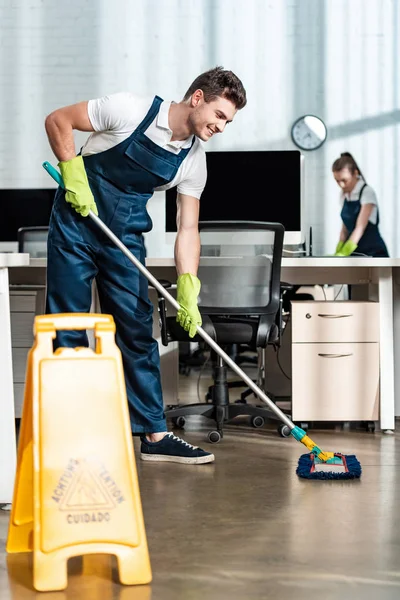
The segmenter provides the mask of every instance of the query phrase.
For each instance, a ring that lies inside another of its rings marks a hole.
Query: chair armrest
[[[283,303],[285,295],[289,292],[295,292],[300,286],[296,284],[292,284],[282,281],[280,283],[280,292],[279,309],[276,318],[276,324],[278,328],[278,339],[275,345],[276,345],[277,349],[281,347],[281,340],[283,332]]]
[[[280,288],[281,292],[284,292],[292,290],[296,287],[299,287],[294,284],[292,284],[285,282],[281,281],[280,284]]]

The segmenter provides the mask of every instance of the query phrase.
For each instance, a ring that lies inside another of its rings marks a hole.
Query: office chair
[[[257,348],[265,348],[267,344],[277,344],[279,340],[279,328],[276,322],[280,307],[280,275],[284,227],[277,223],[242,221],[216,221],[212,222],[200,222],[199,227],[201,239],[201,255],[198,275],[202,283],[199,299],[199,306],[205,331],[224,349],[234,344],[253,345]],[[249,415],[254,424],[267,418],[277,420],[276,415],[265,406],[241,403],[230,403],[227,375],[228,369],[218,355],[213,371],[213,384],[211,388],[211,402],[166,407],[165,414],[179,427],[184,426],[184,416],[189,415],[202,415],[215,421],[216,429],[208,434],[209,442],[218,443],[223,436],[223,424],[240,415]],[[162,344],[167,345],[170,341],[188,342],[189,336],[176,321],[176,317],[166,317],[165,299],[159,296],[159,309]],[[192,341],[203,340],[197,334]],[[167,287],[171,284],[163,280],[162,284]]]
[[[236,354],[231,358],[239,365],[247,362],[256,365],[258,370],[257,379],[252,380],[275,402],[278,398],[267,388],[266,375],[266,366],[264,349],[258,349],[253,341],[252,345],[240,346],[245,351],[249,351],[257,354],[254,357]],[[280,284],[280,292],[279,309],[276,316],[275,323],[278,329],[277,339],[270,343],[277,353],[281,345],[282,336],[287,323],[283,318],[284,312],[285,294],[290,293],[295,286],[282,281]],[[256,397],[256,393],[249,387],[240,393],[240,398],[234,402],[239,403],[247,403],[247,397],[252,396]],[[234,380],[235,381],[228,381],[228,388],[239,388],[243,387],[243,382]],[[265,421],[260,417],[251,420],[253,427],[262,427]],[[211,401],[212,386],[211,385],[205,398]],[[280,434],[285,437],[288,432],[286,429],[279,429]]]
[[[18,252],[23,253],[29,253],[31,258],[43,258],[47,257],[47,241],[49,226],[30,226],[28,227],[23,227],[19,228],[17,233],[18,247]]]

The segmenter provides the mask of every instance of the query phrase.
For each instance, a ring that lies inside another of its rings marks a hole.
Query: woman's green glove
[[[347,240],[343,245],[339,251],[337,250],[334,256],[338,256],[345,257],[349,256],[355,251],[358,246],[356,243],[350,240]]]
[[[202,324],[201,316],[198,308],[197,301],[201,286],[200,280],[195,276],[189,273],[186,273],[179,276],[177,280],[177,301],[181,307],[178,311],[176,321],[182,326],[184,330],[188,332],[190,338],[195,337],[197,330],[197,326]]]
[[[82,156],[77,156],[68,161],[59,162],[58,165],[60,169],[66,191],[65,198],[81,216],[88,217],[90,209],[98,216],[97,206],[91,190],[89,184]]]
[[[345,242],[343,241],[339,241],[336,247],[335,252],[335,256],[343,247]]]

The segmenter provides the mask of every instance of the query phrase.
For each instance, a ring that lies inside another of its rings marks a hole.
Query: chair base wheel
[[[251,425],[255,428],[260,428],[264,426],[265,424],[265,419],[261,416],[255,416],[251,418]]]
[[[222,438],[222,434],[220,432],[216,431],[210,431],[208,434],[208,441],[213,444],[219,443],[220,442]]]
[[[173,426],[179,429],[183,429],[185,427],[186,421],[185,417],[181,416],[177,417],[174,417],[171,419]]]
[[[291,433],[291,429],[285,424],[282,424],[278,426],[278,432],[280,436],[286,438],[290,437]]]

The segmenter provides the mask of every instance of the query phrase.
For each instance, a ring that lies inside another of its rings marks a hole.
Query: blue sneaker
[[[141,459],[146,461],[173,462],[189,464],[203,464],[212,462],[216,459],[213,454],[205,451],[188,443],[171,433],[167,433],[161,441],[157,442],[150,442],[145,437],[141,437]]]

